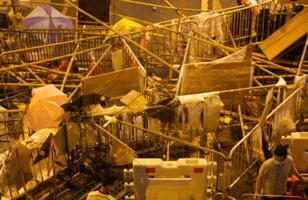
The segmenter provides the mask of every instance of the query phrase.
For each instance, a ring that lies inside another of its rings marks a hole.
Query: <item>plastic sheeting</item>
[[[8,164],[8,160],[12,159],[9,150],[8,150],[1,154],[0,155],[0,167],[1,165],[0,174],[0,189],[5,196],[10,196],[11,191],[13,196],[18,195],[15,187],[8,187],[15,184],[14,180],[18,181],[17,186],[19,188],[21,187],[22,181],[17,179],[12,178],[12,176],[17,177],[16,171],[11,174],[12,165]],[[38,131],[26,139],[22,141],[19,145],[24,149],[28,149],[27,154],[31,153],[34,158],[37,153],[37,148],[40,148],[47,138],[51,132],[54,136],[58,130],[58,128],[46,128]],[[36,174],[38,170],[37,169],[37,165],[31,166],[31,170],[29,169],[30,161],[29,157],[25,157],[27,160],[22,159],[24,163],[28,162],[27,167],[27,176],[30,177],[30,173]],[[28,189],[29,189],[35,186],[33,179],[27,184]],[[41,173],[43,172],[41,171],[39,176],[35,175],[36,181],[40,181],[40,176],[44,176],[46,175]],[[14,167],[16,164],[16,156],[15,157],[15,163],[13,163]],[[42,165],[40,165],[41,169],[40,170],[44,170]],[[19,159],[24,155],[18,155]],[[46,177],[41,177],[41,179],[46,179]],[[11,177],[10,181],[7,180]],[[16,151],[15,154],[16,155]]]
[[[279,109],[274,115],[274,117],[272,123],[272,132],[271,141],[272,143],[276,143],[280,142],[281,138],[281,136],[285,136],[289,135],[293,132],[294,132],[296,128],[295,121],[295,116],[297,105],[298,94],[294,96]],[[294,89],[290,90],[293,91],[293,90]]]
[[[114,71],[122,70],[124,68],[123,57],[123,50],[121,49],[115,49],[115,50],[111,52],[112,67]]]
[[[130,164],[134,161],[133,160],[136,156],[136,152],[132,149],[127,146],[125,146],[121,143],[115,140],[111,146],[111,152],[110,150],[111,159],[111,164],[115,165],[113,166],[118,166]]]
[[[218,13],[203,13],[199,15],[198,15],[196,19],[198,26],[193,26],[192,29],[195,32],[197,32],[213,40],[218,43],[222,44],[224,40],[225,40],[227,36],[228,31],[227,33],[225,22],[224,23],[225,18],[223,16],[217,17]],[[207,44],[204,48],[206,54],[214,54],[214,50],[213,46]]]
[[[252,156],[257,159],[261,161],[264,161],[265,159],[263,151],[262,140],[262,131],[261,127],[258,126],[253,132],[251,136],[252,144]]]
[[[144,27],[144,26],[138,23],[126,18],[122,18],[121,20],[114,24],[113,29],[119,33],[122,34],[128,34],[133,32],[142,31],[142,30]],[[111,37],[115,35],[116,34],[115,32],[110,30],[107,34],[106,36],[106,40]],[[131,34],[127,37],[132,37],[137,36],[137,37],[141,34]]]
[[[212,133],[218,131],[220,111],[224,105],[220,99],[219,94],[211,94],[213,95],[204,96],[202,101],[197,102],[195,101],[187,102],[179,106],[179,120],[182,124],[182,128],[183,132],[187,134],[190,133],[194,137],[198,136],[200,132],[208,133]]]

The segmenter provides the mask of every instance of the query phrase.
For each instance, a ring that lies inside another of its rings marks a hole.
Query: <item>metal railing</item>
[[[269,147],[275,143],[279,142],[278,135],[276,137],[274,141],[272,137],[270,128],[266,128],[266,126],[270,126],[274,119],[274,117],[278,112],[284,110],[285,106],[291,103],[292,108],[298,107],[300,102],[299,97],[303,89],[302,87],[298,87],[295,91],[288,95],[287,96],[287,91],[284,90],[281,94],[278,91],[276,94],[276,98],[272,99],[277,101],[272,108],[272,111],[266,116],[265,125],[264,127],[262,127],[258,124],[251,129],[231,150],[228,157],[232,162],[230,177],[230,187],[233,187],[237,182],[245,173],[249,167],[257,161],[261,157],[256,157],[255,150],[256,146],[253,145],[253,138],[257,133],[261,139],[263,132],[262,131],[256,132],[258,129],[263,128],[264,129],[272,142],[273,140],[273,144],[269,144]],[[283,101],[279,102],[278,99],[282,98]],[[263,155],[263,150],[259,149],[262,153]],[[276,87],[276,89],[280,89]],[[292,113],[295,114],[296,112]],[[292,122],[295,123],[295,121]]]

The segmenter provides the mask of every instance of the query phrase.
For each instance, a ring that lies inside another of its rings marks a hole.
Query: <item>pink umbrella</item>
[[[48,85],[32,90],[32,98],[25,115],[25,123],[29,125],[33,130],[37,131],[44,128],[57,128],[60,123],[65,117],[65,112],[61,106],[61,105],[66,104],[68,100],[67,95],[62,92],[53,85]]]

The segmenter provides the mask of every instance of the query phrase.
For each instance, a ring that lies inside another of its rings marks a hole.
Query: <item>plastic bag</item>
[[[126,18],[122,18],[121,20],[114,24],[113,29],[117,32],[121,34],[127,34],[132,32],[141,31],[143,30],[144,26],[138,23],[133,21]],[[107,34],[106,36],[106,40],[111,37],[117,34],[115,32],[110,30]],[[127,37],[135,37],[135,33],[134,35],[130,35]],[[142,34],[141,32],[140,35]]]

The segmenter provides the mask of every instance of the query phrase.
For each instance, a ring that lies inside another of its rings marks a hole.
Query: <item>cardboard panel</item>
[[[83,94],[87,94],[96,93],[100,94],[104,96],[113,97],[126,95],[128,93],[133,90],[140,92],[144,88],[145,80],[145,73],[141,68],[137,67],[132,67],[134,68],[130,68],[113,72],[87,78],[82,80],[82,88]]]

